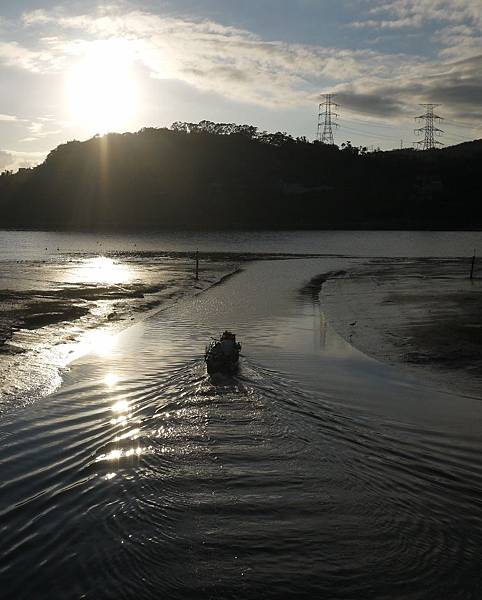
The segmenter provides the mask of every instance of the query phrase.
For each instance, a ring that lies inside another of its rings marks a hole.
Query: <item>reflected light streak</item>
[[[118,442],[126,439],[135,440],[139,437],[140,430],[139,428],[135,428],[121,435],[115,437],[113,441]]]
[[[104,358],[111,355],[117,343],[117,336],[109,331],[100,329],[87,331],[83,333],[78,342],[58,345],[57,348],[59,351],[59,358],[62,362],[62,367],[90,353],[92,353],[100,357]],[[106,386],[114,385],[118,380],[114,381],[110,374],[107,374],[103,380]]]
[[[122,458],[127,458],[135,456],[139,457],[146,452],[147,448],[138,446],[134,448],[130,448],[126,450],[120,449],[116,449],[104,454],[99,455],[96,459],[96,462],[102,462],[107,461],[109,462],[118,461]]]
[[[122,284],[131,281],[133,276],[132,271],[128,265],[119,262],[115,262],[110,258],[102,256],[86,259],[78,266],[71,270],[67,279],[68,283],[108,284]]]
[[[82,354],[92,352],[100,357],[107,357],[111,355],[116,344],[116,336],[109,332],[104,330],[95,330],[93,331],[88,331],[83,337],[80,343],[81,347],[84,351]]]
[[[104,384],[109,387],[113,387],[119,381],[119,377],[113,373],[109,373],[107,374],[106,374],[103,380]]]
[[[97,460],[118,460],[122,457],[123,451],[119,449],[116,449],[106,454],[100,455]]]
[[[129,403],[125,400],[120,400],[114,404],[111,408],[112,412],[123,413],[125,413],[129,411]]]
[[[127,415],[122,415],[110,420],[110,424],[113,425],[124,425],[128,422],[128,418]]]

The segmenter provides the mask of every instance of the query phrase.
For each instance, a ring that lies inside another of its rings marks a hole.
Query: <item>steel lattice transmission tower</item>
[[[425,113],[415,118],[417,120],[421,120],[425,122],[424,126],[414,130],[416,134],[424,134],[424,139],[413,143],[418,145],[423,150],[431,150],[437,147],[435,145],[443,145],[442,142],[435,139],[436,136],[440,136],[444,132],[435,125],[443,118],[434,113],[434,109],[440,104],[421,104],[421,106],[425,107]]]
[[[317,140],[322,143],[332,145],[334,144],[333,128],[337,128],[338,124],[332,120],[338,117],[337,113],[333,112],[333,108],[339,107],[333,100],[334,96],[333,94],[323,94],[322,96],[323,102],[319,104],[318,126],[317,133]]]

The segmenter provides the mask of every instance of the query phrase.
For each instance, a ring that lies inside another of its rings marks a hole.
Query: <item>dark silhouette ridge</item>
[[[439,150],[421,152],[410,149],[370,153],[347,142],[340,148],[292,137],[284,133],[268,134],[248,125],[218,124],[204,121],[198,124],[176,123],[169,129],[146,128],[137,133],[111,134],[82,142],[72,141],[58,147],[50,153],[44,163],[33,169],[22,169],[16,174],[7,171],[0,176],[0,227],[79,229],[174,229],[477,229],[482,227],[481,190],[482,139]]]

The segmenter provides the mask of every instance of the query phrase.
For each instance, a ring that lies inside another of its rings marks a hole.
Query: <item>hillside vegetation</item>
[[[176,123],[169,129],[144,129],[137,133],[111,134],[82,142],[74,141],[61,145],[50,153],[44,163],[33,169],[24,169],[15,174],[5,172],[0,177],[0,227],[96,229],[184,228],[188,229],[231,228],[265,229],[272,228],[362,228],[429,229],[480,228],[482,224],[481,191],[482,139],[429,153],[406,150],[369,153],[348,143],[339,148],[281,134],[260,133],[254,127],[202,122],[198,124]]]

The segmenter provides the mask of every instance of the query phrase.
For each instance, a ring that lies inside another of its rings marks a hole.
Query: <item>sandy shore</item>
[[[393,364],[402,364],[430,381],[456,388],[469,394],[480,395],[482,388],[482,278],[469,280],[470,263],[462,259],[418,259],[390,260],[372,260],[354,267],[347,273],[328,280],[322,287],[321,300],[329,321],[338,332],[354,346],[368,355]]]

